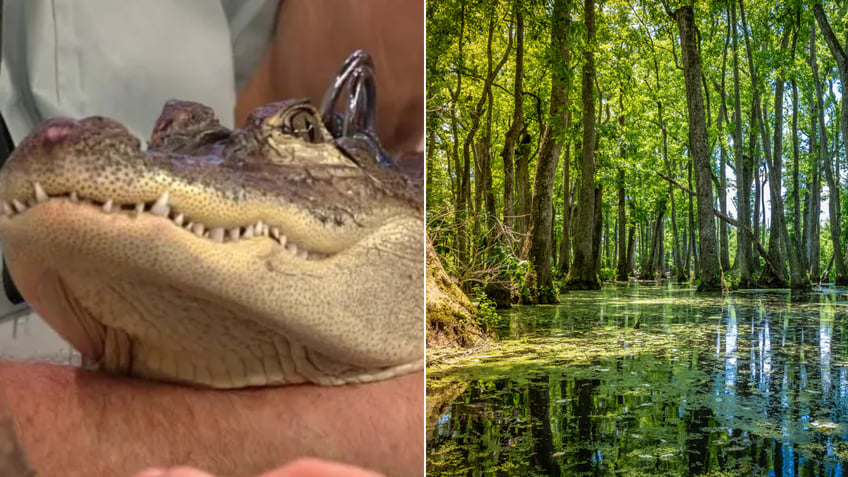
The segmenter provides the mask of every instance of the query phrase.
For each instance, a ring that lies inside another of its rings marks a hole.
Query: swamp
[[[427,465],[428,475],[577,475],[842,476],[848,459],[848,148],[848,109],[843,92],[848,79],[848,1],[680,0],[447,0],[427,5],[427,95],[426,178],[428,247],[428,398]]]
[[[428,408],[427,461],[428,475],[705,475],[842,476],[848,463],[848,288],[822,287],[801,295],[784,290],[748,290],[729,293],[697,293],[694,287],[663,285],[610,285],[597,292],[571,292],[560,297],[560,305],[520,306],[501,312],[497,327],[500,342],[474,352],[431,357],[427,376]]]

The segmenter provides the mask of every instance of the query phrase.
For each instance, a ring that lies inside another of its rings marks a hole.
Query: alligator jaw
[[[385,225],[386,234],[375,234],[341,253],[315,260],[305,260],[269,237],[257,236],[224,244],[198,236],[166,218],[147,212],[104,212],[102,206],[53,197],[28,207],[24,212],[0,217],[0,236],[6,249],[8,264],[24,296],[41,316],[85,355],[100,362],[104,369],[159,379],[225,388],[303,382],[338,384],[379,379],[421,368],[423,297],[419,283],[423,274],[422,241],[404,239],[407,228],[419,226],[413,219]],[[400,294],[381,285],[388,282],[407,284]],[[406,334],[398,334],[394,321],[407,321]],[[384,236],[400,238],[400,243],[385,243]],[[324,290],[322,298],[315,300],[315,290]],[[211,346],[209,337],[222,338]]]

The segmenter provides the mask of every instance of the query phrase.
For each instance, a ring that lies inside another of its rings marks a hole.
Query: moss
[[[427,280],[426,284],[427,344],[428,348],[434,347],[451,346],[468,347],[477,345],[492,339],[494,335],[490,330],[485,330],[477,323],[478,310],[444,270],[432,245],[428,239],[427,250]]]

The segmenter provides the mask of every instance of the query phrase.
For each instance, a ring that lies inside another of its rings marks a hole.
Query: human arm
[[[8,409],[29,463],[42,477],[66,475],[128,476],[146,467],[186,465],[201,468],[220,476],[254,476],[299,457],[308,456],[349,463],[391,475],[423,475],[423,374],[418,373],[372,384],[335,387],[295,386],[266,389],[220,392],[113,377],[68,367],[31,363],[0,362],[0,405]]]

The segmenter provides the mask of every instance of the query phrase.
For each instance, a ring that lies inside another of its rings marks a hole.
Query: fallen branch
[[[768,252],[762,244],[758,240],[756,236],[748,227],[740,225],[737,221],[716,209],[713,209],[713,212],[716,217],[732,226],[742,230],[751,239],[760,255],[764,260],[772,269],[776,269],[770,261],[768,256]],[[697,197],[695,191],[685,186],[674,179],[658,171],[657,174],[661,177],[690,195]]]

